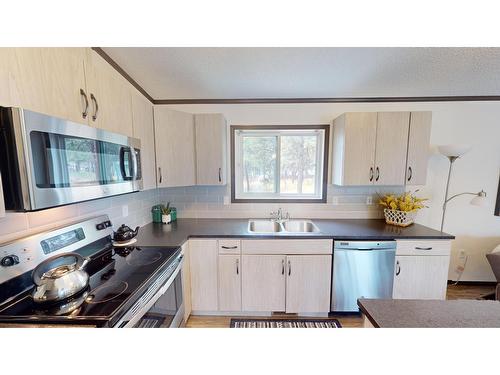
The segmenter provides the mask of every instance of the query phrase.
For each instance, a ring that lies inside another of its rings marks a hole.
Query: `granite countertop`
[[[417,224],[404,228],[388,225],[382,219],[312,219],[319,229],[320,233],[301,234],[279,233],[262,235],[248,232],[248,219],[217,219],[179,219],[171,224],[150,223],[140,229],[138,237],[138,244],[144,246],[180,246],[189,238],[208,238],[212,237],[227,238],[233,237],[238,238],[317,238],[341,240],[380,240],[403,239],[454,239],[454,236]]]
[[[476,300],[391,300],[359,299],[358,302],[360,309],[374,326],[380,328],[491,328],[493,327],[500,328],[500,301]]]

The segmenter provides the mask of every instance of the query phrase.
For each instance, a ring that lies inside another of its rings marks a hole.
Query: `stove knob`
[[[99,230],[104,230],[106,227],[104,222],[102,223],[100,223],[96,225],[96,229]]]
[[[4,257],[3,257],[0,262],[0,265],[4,267],[9,267],[19,263],[19,258],[15,255],[9,255]]]

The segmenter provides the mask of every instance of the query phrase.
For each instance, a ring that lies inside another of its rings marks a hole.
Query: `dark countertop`
[[[360,309],[374,326],[380,328],[483,328],[500,327],[500,301],[478,300],[391,300],[359,299],[358,302]]]
[[[254,234],[247,231],[248,219],[217,219],[179,219],[171,224],[150,223],[140,229],[138,237],[138,244],[144,246],[180,246],[189,238],[206,238],[215,237],[222,238],[226,237],[245,238],[317,238],[341,240],[379,240],[402,239],[454,239],[454,236],[417,224],[413,224],[406,228],[387,225],[383,219],[312,219],[319,229],[321,233],[301,234]]]

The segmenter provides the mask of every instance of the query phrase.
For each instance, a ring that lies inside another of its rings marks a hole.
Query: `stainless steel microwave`
[[[100,198],[134,192],[142,190],[140,140],[122,135],[19,108],[0,107],[0,168],[6,209],[20,211],[32,211]]]

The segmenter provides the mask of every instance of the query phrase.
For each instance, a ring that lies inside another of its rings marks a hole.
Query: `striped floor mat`
[[[341,328],[340,322],[335,319],[231,319],[230,328]]]

